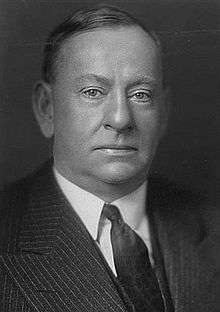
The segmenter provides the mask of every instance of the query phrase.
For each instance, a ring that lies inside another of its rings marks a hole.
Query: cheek
[[[139,131],[141,138],[143,144],[143,142],[148,143],[153,143],[154,141],[158,141],[158,140],[160,136],[160,119],[159,114],[156,110],[154,111],[150,111],[146,114],[144,115],[143,113],[139,120]]]
[[[63,140],[63,144],[69,145],[71,146],[76,145],[83,149],[84,145],[88,144],[91,139],[96,131],[99,119],[98,114],[90,109],[86,108],[78,102],[77,103],[71,102],[73,103],[65,103],[66,105],[63,104],[63,108],[58,109],[55,115],[55,135],[59,140],[59,141]]]

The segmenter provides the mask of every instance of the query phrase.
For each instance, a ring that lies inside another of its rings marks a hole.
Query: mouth
[[[97,151],[99,151],[106,154],[116,156],[122,156],[130,154],[133,154],[137,152],[137,148],[133,147],[134,146],[122,145],[104,145],[106,146],[102,146],[94,149]]]

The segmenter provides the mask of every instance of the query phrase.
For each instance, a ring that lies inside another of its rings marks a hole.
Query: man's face
[[[65,43],[60,53],[60,59],[56,79],[52,87],[52,96],[55,109],[54,126],[54,153],[56,166],[67,178],[80,185],[85,184],[92,186],[95,181],[112,184],[126,183],[132,180],[134,184],[140,185],[145,179],[161,134],[161,129],[163,105],[163,97],[161,67],[160,58],[154,42],[140,27],[121,27],[119,28],[110,28],[98,29],[73,36]]]

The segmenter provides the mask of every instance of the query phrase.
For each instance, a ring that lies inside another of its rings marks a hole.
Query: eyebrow
[[[156,78],[155,80],[154,78],[147,76],[139,76],[141,77],[137,77],[135,80],[129,81],[127,87],[130,88],[135,87],[141,85],[149,85],[153,87],[157,84]]]
[[[75,80],[78,84],[79,83],[85,80],[91,80],[91,79],[102,84],[110,84],[111,82],[112,81],[103,76],[94,74],[86,74],[79,77],[76,77]]]

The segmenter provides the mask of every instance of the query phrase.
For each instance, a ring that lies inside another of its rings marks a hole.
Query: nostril
[[[114,130],[112,126],[108,124],[105,124],[104,127],[104,129],[109,130]]]
[[[114,131],[118,132],[119,133],[127,131],[132,131],[133,128],[132,125],[128,125],[127,127],[120,128],[112,126],[108,124],[104,124],[103,126],[105,130]]]

